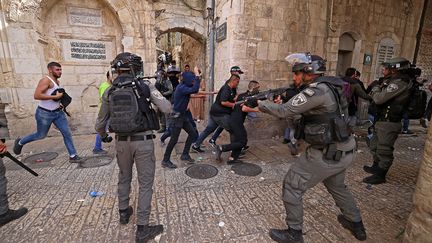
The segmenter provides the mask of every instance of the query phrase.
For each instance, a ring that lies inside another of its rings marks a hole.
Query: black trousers
[[[188,134],[188,136],[183,150],[182,155],[189,155],[190,148],[192,144],[192,142],[196,140],[198,136],[197,130],[194,128],[192,123],[185,114],[183,114],[178,117],[172,119],[171,128],[171,137],[165,151],[163,161],[169,161],[172,151],[177,143],[180,134],[182,129],[186,131]]]
[[[429,121],[431,120],[432,110],[432,98],[430,99],[429,100],[425,111],[424,118],[425,118]]]
[[[232,123],[231,126],[231,130],[229,131],[230,135],[230,144],[222,145],[222,152],[231,151],[231,157],[233,157],[235,161],[236,160],[238,159],[241,153],[243,147],[246,146],[247,142],[247,132],[243,124],[244,123]]]

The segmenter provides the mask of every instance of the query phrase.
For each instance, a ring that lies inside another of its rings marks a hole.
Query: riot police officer
[[[290,124],[295,124],[295,120],[301,117],[297,131],[303,131],[303,135],[297,134],[296,138],[303,138],[309,145],[303,155],[290,168],[285,177],[283,185],[283,199],[286,212],[286,222],[288,226],[287,230],[270,229],[270,237],[277,242],[303,242],[302,226],[303,222],[303,212],[302,197],[305,192],[320,182],[323,182],[328,191],[333,197],[342,214],[337,217],[338,221],[359,240],[366,240],[366,233],[362,221],[359,209],[351,193],[344,183],[346,170],[353,162],[356,145],[354,138],[347,130],[347,102],[342,93],[343,81],[338,78],[323,76],[326,70],[325,62],[321,57],[307,53],[297,53],[288,56],[286,60],[293,65],[294,76],[300,76],[305,87],[301,92],[282,105],[268,101],[259,101],[259,110],[266,113],[282,118],[286,118]]]
[[[377,111],[375,122],[373,135],[370,141],[369,145],[373,158],[373,162],[372,166],[364,166],[364,170],[372,175],[363,179],[363,182],[371,184],[380,184],[386,182],[386,175],[394,159],[393,152],[394,148],[394,144],[402,128],[401,121],[406,110],[410,96],[410,90],[411,86],[410,79],[403,71],[408,69],[412,66],[407,59],[398,57],[391,59],[387,62],[383,63],[383,72],[384,78],[380,85],[375,86],[371,92],[371,96],[376,107]]]
[[[105,128],[109,118],[109,130],[115,132],[117,162],[119,167],[118,196],[119,204],[120,224],[127,224],[133,211],[132,207],[129,205],[133,164],[136,164],[139,186],[136,241],[141,242],[152,239],[163,231],[163,225],[149,226],[149,218],[151,210],[151,204],[155,171],[155,160],[153,139],[155,136],[152,131],[159,129],[159,125],[156,113],[152,108],[151,103],[155,104],[162,112],[167,113],[171,112],[171,105],[149,81],[136,78],[138,73],[142,71],[142,57],[126,52],[118,54],[112,63],[112,67],[116,69],[118,76],[113,82],[112,86],[105,91],[95,127],[96,131],[101,135],[103,142],[109,142],[113,139],[106,133]]]

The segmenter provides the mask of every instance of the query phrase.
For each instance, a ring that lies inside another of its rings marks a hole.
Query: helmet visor
[[[307,64],[308,64],[312,63],[312,59],[310,53],[295,53],[288,55],[285,59],[290,65],[294,65],[302,63]]]

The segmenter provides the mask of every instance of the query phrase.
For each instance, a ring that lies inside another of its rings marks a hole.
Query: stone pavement
[[[179,163],[180,169],[170,170],[161,168],[159,162],[157,168],[151,218],[151,223],[159,223],[165,225],[165,232],[157,239],[161,242],[272,242],[268,235],[268,228],[285,228],[284,219],[285,215],[281,197],[281,188],[284,175],[296,158],[290,157],[287,146],[274,139],[249,142],[251,147],[244,160],[258,165],[263,169],[262,173],[254,177],[240,176],[233,173],[225,163],[219,164],[214,161],[210,152],[191,155],[202,163],[212,164],[220,170],[217,176],[206,180],[193,179],[185,175],[186,165]],[[41,175],[37,178],[17,167],[6,158],[9,200],[12,208],[27,206],[30,211],[25,217],[0,228],[0,242],[133,242],[135,234],[135,214],[127,226],[119,225],[116,194],[118,169],[115,160],[108,165],[95,168],[78,168],[77,164],[70,164],[61,137],[55,137],[25,145],[21,159],[25,158],[31,152],[53,151],[59,153],[58,157],[50,162],[41,162],[35,170]],[[381,185],[369,187],[360,181],[367,175],[361,167],[372,162],[364,141],[359,141],[359,149],[355,163],[347,172],[347,182],[359,204],[368,235],[368,242],[399,242],[408,216],[412,206],[412,198],[426,135],[422,129],[416,128],[417,137],[399,137],[396,147],[395,163],[388,175],[388,183]],[[329,193],[321,184],[307,192],[304,198],[305,219],[304,228],[305,242],[357,242],[352,236],[338,224],[336,217],[339,211]],[[82,156],[93,156],[91,152],[94,141],[94,135],[74,136],[75,143]],[[136,176],[134,175],[131,201],[136,209],[138,190]],[[157,162],[162,158],[163,148],[157,138],[155,143]],[[104,196],[93,198],[88,196],[91,190],[104,191]],[[113,143],[105,146],[113,154]],[[12,150],[12,141],[8,141],[9,149]],[[181,143],[175,148],[181,152]]]

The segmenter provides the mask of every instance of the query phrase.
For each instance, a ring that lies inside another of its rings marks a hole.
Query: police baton
[[[38,173],[37,173],[23,163],[13,156],[8,152],[2,154],[0,154],[0,157],[4,157],[5,155],[7,157],[20,166],[29,172],[33,175],[35,176],[39,176]]]

